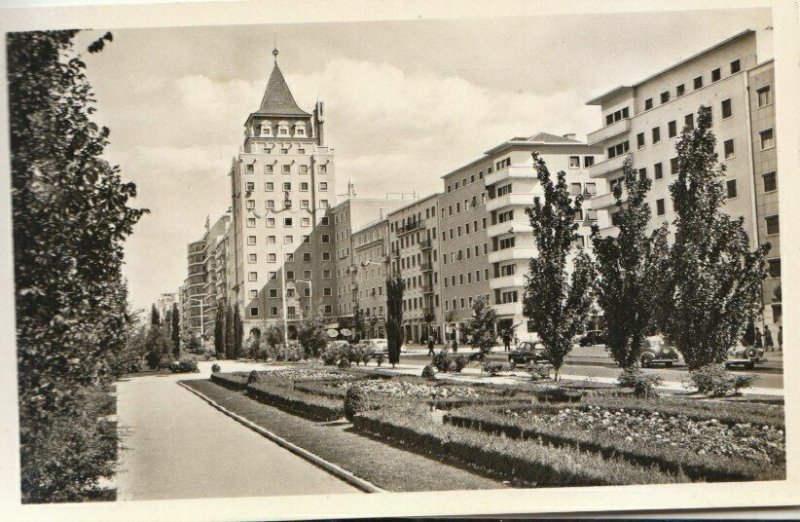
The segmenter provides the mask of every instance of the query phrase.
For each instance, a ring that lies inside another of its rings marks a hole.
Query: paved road
[[[119,500],[169,499],[314,494],[352,493],[358,490],[268,440],[224,415],[176,383],[176,376],[149,376],[134,378],[117,384],[119,426],[126,432],[122,444],[128,449],[121,452],[120,471],[116,479]],[[208,371],[211,363],[204,363],[202,368]],[[199,378],[198,373],[188,378]]]

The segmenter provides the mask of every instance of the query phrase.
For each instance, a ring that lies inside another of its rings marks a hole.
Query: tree
[[[405,284],[399,274],[386,279],[387,309],[387,316],[386,325],[389,357],[389,361],[393,367],[399,362],[400,352],[403,342],[403,329],[402,325],[403,317],[403,311],[402,307]]]
[[[263,336],[264,342],[271,347],[274,348],[284,343],[284,335],[283,328],[275,325],[270,325],[266,330]]]
[[[164,367],[171,361],[174,347],[166,330],[163,326],[155,325],[151,325],[149,329],[145,343],[146,351],[146,360],[149,368],[153,370]]]
[[[223,358],[225,355],[225,344],[224,340],[225,332],[225,310],[221,305],[216,308],[214,335],[214,345],[217,358]]]
[[[116,436],[113,428],[87,399],[89,390],[103,390],[114,379],[116,356],[125,349],[128,321],[126,284],[121,275],[123,255],[122,244],[146,210],[130,208],[127,202],[137,194],[135,184],[122,182],[119,169],[102,158],[111,131],[92,122],[94,95],[85,74],[86,65],[72,44],[77,31],[8,32],[6,36],[8,81],[16,312],[18,396],[19,402],[22,501],[26,503],[79,500],[98,487],[98,478],[112,474],[116,451]],[[90,52],[98,52],[113,38],[109,32],[90,46]]]
[[[305,358],[318,357],[327,345],[328,339],[324,326],[324,321],[321,319],[306,319],[300,323],[297,333],[299,341],[304,350]]]
[[[233,324],[234,322],[233,341],[233,350],[234,358],[240,358],[243,354],[243,322],[241,316],[240,309],[237,303],[234,307]]]
[[[572,203],[564,171],[558,172],[555,184],[544,162],[536,153],[532,154],[539,182],[544,192],[544,202],[540,196],[534,197],[534,205],[526,210],[531,224],[538,255],[530,260],[523,302],[523,312],[529,320],[530,327],[537,332],[544,346],[549,361],[553,366],[557,380],[565,356],[572,349],[572,339],[586,320],[592,301],[592,286],[594,267],[588,255],[581,248],[573,255],[571,275],[568,274],[568,258],[578,237],[576,233],[578,226],[574,216],[581,210],[582,198],[579,194]]]
[[[224,345],[225,343],[225,357],[228,359],[235,359],[234,339],[235,335],[235,330],[233,306],[229,304],[226,309],[224,322],[225,326]]]
[[[354,337],[360,339],[365,337],[364,326],[364,312],[357,305],[354,310],[353,319],[353,325]]]
[[[732,218],[720,209],[725,204],[724,165],[719,164],[715,150],[716,139],[711,129],[711,108],[700,106],[695,129],[685,128],[676,146],[678,158],[678,178],[670,187],[676,218],[674,222],[675,241],[669,252],[669,270],[660,277],[665,286],[659,305],[663,309],[659,315],[662,329],[682,354],[690,371],[708,364],[724,362],[729,348],[741,338],[748,320],[761,311],[761,284],[767,273],[765,257],[771,246],[764,243],[751,252],[748,236],[743,227],[743,218]]]
[[[161,324],[161,319],[160,314],[155,304],[152,304],[151,309],[151,325],[157,326]]]
[[[614,184],[613,193],[616,200],[615,219],[619,232],[617,236],[601,237],[597,224],[592,226],[592,237],[597,270],[599,275],[595,286],[597,302],[604,312],[606,323],[607,343],[612,356],[620,367],[628,368],[637,363],[646,334],[651,324],[656,294],[653,290],[660,275],[657,271],[661,258],[652,257],[660,251],[652,246],[665,231],[659,231],[648,237],[647,229],[651,213],[646,197],[652,183],[649,178],[639,178],[627,159],[623,165],[623,182]],[[627,199],[623,202],[623,186]]]
[[[177,303],[173,303],[171,314],[171,336],[174,346],[174,354],[176,358],[180,358],[180,316],[179,309]]]
[[[473,301],[472,310],[472,317],[467,321],[461,324],[461,335],[464,340],[469,340],[470,345],[479,349],[481,358],[494,347],[497,336],[495,330],[495,326],[497,319],[496,311],[490,306],[485,296],[479,296]]]

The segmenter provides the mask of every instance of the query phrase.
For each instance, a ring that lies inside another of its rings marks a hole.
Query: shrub
[[[323,350],[320,356],[322,360],[324,365],[336,365],[339,361],[342,355],[342,351],[338,346],[330,345]]]
[[[431,365],[441,372],[445,372],[449,371],[452,360],[449,354],[447,348],[441,350],[436,354],[432,357]]]
[[[551,363],[538,363],[529,367],[529,371],[531,372],[531,377],[533,381],[540,380],[546,380],[550,378],[551,373],[554,369]]]
[[[506,372],[511,371],[511,366],[508,362],[490,361],[484,363],[482,368],[484,372],[486,372],[493,376],[497,375],[502,372]]]
[[[451,365],[455,368],[450,370],[451,371],[460,372],[467,366],[468,360],[464,355],[460,355],[453,358]]]
[[[435,379],[436,369],[431,365],[427,365],[423,368],[421,376],[428,379]]]
[[[360,355],[361,361],[364,363],[365,367],[370,360],[375,352],[373,348],[369,347],[364,347],[361,350]]]
[[[338,362],[337,366],[339,367],[337,368],[343,369],[351,367],[351,364],[350,360],[346,357],[342,357]]]
[[[377,366],[381,366],[385,360],[385,354],[381,352],[380,352],[375,356]]]
[[[221,371],[221,367],[216,363],[214,363],[211,368],[212,373],[216,373]]]
[[[176,373],[184,373],[197,372],[198,370],[197,364],[195,360],[186,358],[180,361],[173,361],[169,363],[168,368],[171,372]]]
[[[256,370],[252,370],[249,374],[247,380],[247,384],[249,385],[260,382],[261,378],[259,374]]]
[[[624,369],[617,378],[618,385],[621,387],[633,388],[634,393],[637,397],[648,398],[657,398],[658,394],[656,388],[664,382],[661,376],[651,373],[647,373],[641,370],[642,369],[635,365],[631,367]]]
[[[344,416],[350,421],[352,421],[355,415],[359,413],[373,409],[376,407],[375,403],[370,398],[367,392],[360,385],[353,385],[347,390],[344,401]]]
[[[707,394],[713,397],[720,397],[725,396],[732,392],[737,394],[741,388],[750,387],[757,377],[753,375],[735,375],[725,369],[724,364],[709,364],[689,372],[690,379],[699,392]]]

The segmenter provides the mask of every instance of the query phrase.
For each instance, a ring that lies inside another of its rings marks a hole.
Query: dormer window
[[[261,123],[261,136],[269,137],[272,136],[272,125],[267,121]]]
[[[295,131],[294,135],[303,137],[306,135],[305,128],[302,123],[297,123],[295,126]]]
[[[278,128],[278,136],[289,136],[289,126],[288,122],[283,121],[279,123]]]

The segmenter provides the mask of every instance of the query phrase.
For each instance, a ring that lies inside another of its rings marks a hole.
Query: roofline
[[[351,236],[368,230],[368,229],[376,227],[385,224],[388,228],[388,214],[387,217],[379,218],[356,229],[351,231]]]
[[[755,35],[756,31],[748,28],[717,43],[661,70],[631,85],[627,86],[622,85],[611,90],[586,102],[586,105],[598,105],[601,100],[604,99],[620,90],[627,88],[635,88],[657,77],[698,58],[705,54],[743,38],[752,34]]]
[[[443,193],[440,192],[436,192],[420,198],[413,201],[407,205],[398,208],[387,213],[387,217],[393,215],[397,213],[405,210],[415,205],[420,204],[432,198],[437,197]]]
[[[354,197],[348,197],[345,193],[345,199],[330,208],[334,210],[344,205],[353,201],[358,202],[385,202],[404,201],[404,199],[398,198],[364,198],[356,196]]]

